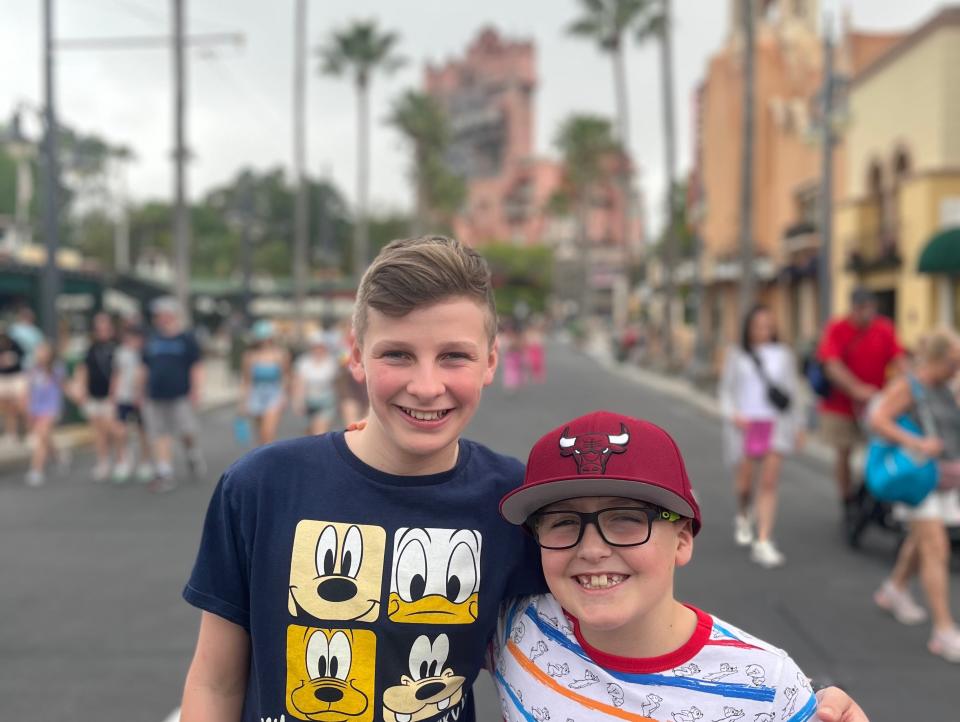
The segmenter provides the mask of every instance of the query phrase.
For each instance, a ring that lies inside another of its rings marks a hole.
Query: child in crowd
[[[472,690],[503,599],[544,591],[532,539],[497,516],[496,501],[522,480],[522,464],[459,436],[477,410],[483,388],[491,383],[496,369],[496,316],[488,267],[478,253],[447,237],[428,236],[389,243],[361,278],[354,314],[350,369],[369,394],[370,410],[365,428],[278,442],[250,452],[224,473],[210,503],[197,560],[183,597],[203,611],[196,651],[187,677],[180,718],[184,722],[275,719],[410,722],[475,719]]]
[[[129,445],[129,425],[134,424],[139,442],[139,464],[136,471],[137,478],[144,482],[151,481],[153,474],[150,446],[143,420],[143,401],[145,393],[147,371],[142,358],[145,334],[141,326],[131,325],[124,328],[121,335],[121,344],[115,352],[110,396],[116,411],[116,423],[115,440],[117,451],[117,462],[113,471],[114,482],[123,483],[129,479],[134,468]]]
[[[506,604],[492,646],[494,672],[506,720],[588,719],[805,721],[817,716],[817,703],[809,681],[786,653],[674,597],[674,571],[691,561],[694,538],[701,526],[700,512],[678,448],[667,432],[648,422],[601,410],[568,422],[541,438],[531,450],[523,485],[502,498],[501,513],[512,524],[525,525],[540,546],[544,574],[551,592]]]
[[[64,368],[57,360],[50,344],[44,341],[34,348],[33,366],[27,373],[27,402],[26,407],[30,430],[33,440],[33,448],[29,470],[26,476],[26,483],[31,486],[39,486],[46,482],[45,472],[47,459],[56,453],[53,442],[53,430],[62,413],[65,376]],[[63,455],[67,452],[61,452],[61,463],[65,461]]]

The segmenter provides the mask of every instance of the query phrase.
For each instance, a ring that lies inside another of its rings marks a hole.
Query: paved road
[[[69,471],[38,490],[23,487],[19,475],[0,476],[0,707],[9,719],[129,721],[162,722],[176,706],[195,637],[198,614],[180,599],[180,590],[193,562],[201,520],[216,475],[164,497],[150,497],[142,487],[95,484],[88,480],[90,458],[81,455]],[[495,448],[522,457],[540,433],[577,414],[597,408],[608,408],[650,418],[673,432],[687,458],[690,474],[703,501],[704,529],[697,540],[694,562],[679,574],[678,592],[682,597],[789,650],[810,676],[843,684],[866,707],[873,721],[956,719],[951,703],[958,669],[929,656],[924,649],[927,629],[904,628],[873,609],[869,597],[891,562],[892,540],[877,534],[866,539],[866,552],[852,553],[839,543],[835,503],[822,467],[800,460],[785,467],[780,541],[789,563],[783,570],[763,571],[752,565],[733,544],[729,528],[733,509],[728,477],[719,460],[720,438],[715,419],[652,388],[629,384],[569,350],[557,349],[550,359],[550,382],[507,398],[497,386],[490,389],[469,434]],[[213,469],[223,468],[238,452],[230,437],[230,412],[209,413],[204,424],[204,444]],[[477,688],[481,720],[496,720],[496,703],[486,679]],[[960,582],[955,574],[951,583],[954,599],[960,598]],[[292,419],[283,429],[291,435],[299,432]]]

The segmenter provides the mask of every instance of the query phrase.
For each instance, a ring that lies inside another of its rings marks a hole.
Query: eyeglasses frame
[[[595,527],[601,539],[609,546],[619,548],[626,548],[640,546],[646,544],[652,536],[653,522],[659,520],[673,523],[683,518],[680,514],[658,507],[617,506],[604,508],[591,512],[580,512],[572,510],[554,510],[543,512],[537,512],[531,516],[526,525],[540,548],[551,550],[565,550],[575,548],[581,543],[586,527],[591,524]],[[649,521],[647,537],[642,541],[629,544],[619,544],[609,541],[605,536],[599,523],[599,514],[610,511],[639,511],[645,513]],[[549,514],[576,514],[580,520],[579,534],[575,542],[561,547],[547,546],[541,543],[535,527],[537,521]]]

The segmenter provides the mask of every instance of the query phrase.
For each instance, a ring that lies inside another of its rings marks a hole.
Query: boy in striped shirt
[[[542,437],[531,451],[523,485],[503,498],[500,509],[505,520],[528,527],[540,546],[544,572],[551,594],[519,599],[504,606],[492,648],[491,664],[506,720],[577,722],[600,719],[688,722],[804,722],[817,716],[817,701],[808,679],[785,652],[674,598],[674,571],[692,559],[693,539],[700,527],[700,512],[677,445],[665,431],[648,422],[600,410],[571,421]],[[866,719],[855,704],[841,719]]]

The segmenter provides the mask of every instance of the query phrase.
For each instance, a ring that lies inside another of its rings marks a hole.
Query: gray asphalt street
[[[90,457],[81,454],[71,467],[39,489],[25,488],[20,474],[9,473],[0,478],[0,706],[12,720],[163,722],[177,706],[200,615],[179,597],[194,558],[203,514],[217,475],[239,452],[231,437],[231,411],[226,409],[205,416],[203,443],[212,469],[208,478],[163,497],[152,497],[139,485],[96,484],[89,480]],[[731,539],[733,504],[729,477],[720,460],[720,430],[717,420],[661,391],[623,381],[572,350],[554,346],[549,361],[549,381],[508,398],[497,384],[489,390],[468,434],[498,450],[521,457],[541,434],[572,416],[602,407],[651,419],[671,431],[677,439],[703,506],[704,528],[697,540],[693,563],[678,573],[678,596],[788,650],[810,677],[843,685],[865,707],[874,722],[957,719],[951,690],[959,669],[930,656],[925,649],[928,628],[904,628],[872,607],[871,594],[893,563],[894,540],[880,533],[867,534],[864,551],[852,552],[840,543],[837,503],[824,467],[803,459],[785,465],[778,539],[788,559],[786,567],[768,572],[753,565]],[[497,720],[496,701],[486,678],[476,686],[481,720]],[[960,579],[950,579],[955,609],[960,610]],[[299,433],[299,421],[290,418],[283,428],[288,435]]]

